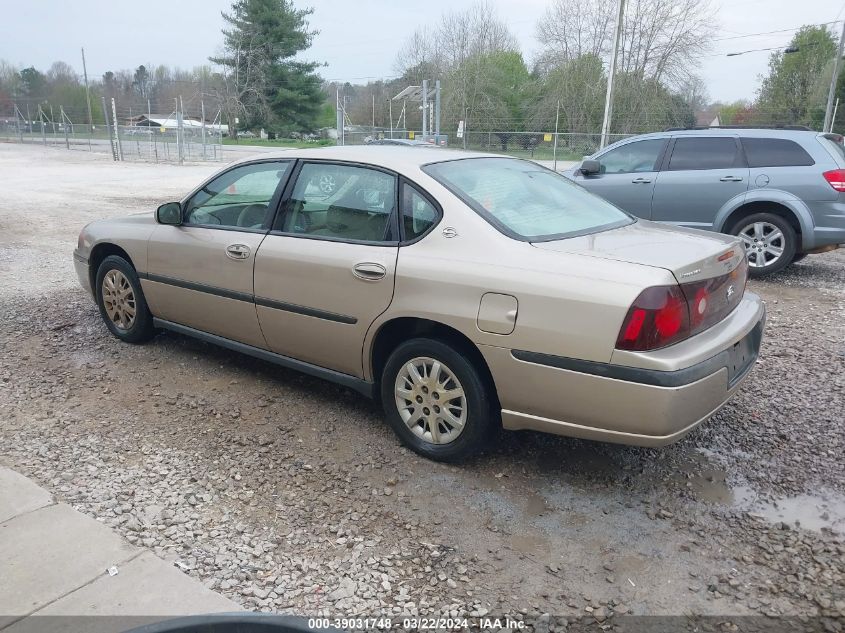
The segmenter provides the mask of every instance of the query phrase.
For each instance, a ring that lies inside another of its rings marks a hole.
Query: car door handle
[[[369,262],[363,262],[355,265],[352,270],[354,275],[358,278],[367,281],[377,281],[385,277],[387,272],[386,268],[380,264]]]
[[[233,259],[239,260],[243,260],[248,258],[250,254],[250,248],[243,244],[233,244],[226,247],[226,252],[227,256]]]
[[[652,182],[651,179],[643,178],[644,177],[640,177],[633,179],[631,182],[635,184],[648,184]]]
[[[734,176],[725,176],[720,178],[721,183],[722,182],[740,182],[744,179],[742,177]]]

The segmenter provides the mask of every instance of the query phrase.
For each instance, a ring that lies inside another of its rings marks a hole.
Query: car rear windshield
[[[506,158],[471,158],[430,164],[422,169],[444,185],[498,229],[513,238],[529,241],[544,241],[592,233],[630,224],[634,219],[616,207],[583,189],[563,176],[530,161]]]

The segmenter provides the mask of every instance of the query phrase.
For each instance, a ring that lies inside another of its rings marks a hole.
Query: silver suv
[[[680,226],[717,231],[740,236],[746,247],[751,275],[757,277],[776,272],[809,254],[832,250],[845,243],[845,149],[840,135],[818,133],[805,129],[764,129],[709,128],[703,129],[672,130],[624,139],[589,157],[566,173],[568,177],[635,216]]]

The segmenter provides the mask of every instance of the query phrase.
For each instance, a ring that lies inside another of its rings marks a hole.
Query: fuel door
[[[495,334],[508,335],[514,331],[518,309],[518,302],[516,298],[510,295],[495,293],[485,293],[481,298],[477,321],[477,327],[482,331]]]

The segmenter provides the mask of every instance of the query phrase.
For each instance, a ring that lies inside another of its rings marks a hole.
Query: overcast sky
[[[219,13],[230,6],[230,0],[146,0],[140,3],[123,0],[29,0],[0,0],[0,58],[14,64],[45,69],[55,60],[66,61],[81,72],[80,46],[85,46],[89,75],[97,77],[106,71],[161,63],[187,68],[207,63],[207,57],[220,48],[222,20]],[[407,34],[425,21],[436,21],[443,12],[472,5],[473,0],[358,0],[301,0],[299,6],[313,6],[312,27],[320,31],[307,57],[328,64],[320,70],[323,77],[358,82],[395,75],[394,58]],[[789,42],[792,31],[749,37],[736,37],[747,34],[794,29],[800,25],[831,22],[845,15],[845,0],[713,0],[719,31],[711,56],[702,59],[701,71],[711,99],[726,101],[753,97],[759,84],[758,76],[766,70],[768,52],[753,52],[737,57],[724,57],[725,53],[780,46]],[[519,40],[529,62],[536,50],[535,27],[550,0],[491,0]]]

